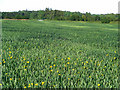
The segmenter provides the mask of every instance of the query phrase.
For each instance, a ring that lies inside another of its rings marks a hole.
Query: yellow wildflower
[[[33,85],[33,83],[30,84]]]
[[[113,58],[116,59],[116,57]]]
[[[32,87],[30,85],[27,87]]]
[[[88,61],[85,62],[88,63]]]
[[[9,79],[12,80],[12,78]]]
[[[12,59],[12,56],[9,58]]]
[[[69,64],[69,62],[66,63]]]
[[[113,52],[116,53],[116,51]]]
[[[109,54],[106,54],[107,57]]]
[[[11,53],[11,51],[8,52]]]
[[[0,82],[0,87],[2,85]]]
[[[23,87],[26,88],[26,86]]]
[[[29,63],[29,61],[26,62]]]
[[[2,62],[5,63],[5,61]]]
[[[53,66],[55,67],[55,63]]]
[[[59,72],[57,69],[57,74]]]
[[[100,86],[100,84],[97,85]]]
[[[62,58],[61,60],[63,60]]]
[[[38,86],[38,83],[36,83],[35,86]]]
[[[43,85],[45,82],[40,83]]]
[[[62,74],[57,74],[60,75]]]
[[[70,78],[67,79],[70,80]]]
[[[54,70],[49,70],[52,72]]]
[[[102,59],[101,63],[103,61]]]
[[[49,67],[52,68],[52,66]]]
[[[28,69],[23,69],[26,71]]]
[[[1,61],[0,64],[2,64]]]
[[[72,69],[73,71],[75,70],[73,69]]]
[[[68,60],[70,60],[70,57],[68,57]]]
[[[91,76],[88,77],[91,78]]]

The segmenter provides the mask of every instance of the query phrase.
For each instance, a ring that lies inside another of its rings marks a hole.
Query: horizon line
[[[36,10],[32,10],[26,9],[13,11],[1,11],[0,9],[0,12],[13,12],[26,11],[45,11],[46,7],[45,9],[41,10],[43,9]],[[94,14],[90,12],[86,12],[74,11],[70,11],[64,10],[60,10],[59,11],[72,12],[76,12],[85,13],[89,13]],[[118,13],[103,13],[106,14],[120,14]],[[47,8],[53,10],[58,10],[58,9]],[[104,14],[102,13],[93,13],[96,14]]]

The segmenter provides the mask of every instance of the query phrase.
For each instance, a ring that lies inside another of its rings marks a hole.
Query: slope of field
[[[99,88],[97,87],[104,88],[116,88],[119,86],[118,79],[118,37],[117,24],[106,24],[81,22],[59,21],[41,21],[29,20],[25,21],[13,20],[3,20],[2,43],[3,50],[2,55],[2,82],[3,88],[12,87],[21,88],[19,87],[26,88],[36,87],[48,88],[52,87],[57,88],[61,87],[68,88],[66,87],[79,88],[94,88],[92,87]]]

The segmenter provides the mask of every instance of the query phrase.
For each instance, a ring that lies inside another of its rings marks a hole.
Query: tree
[[[38,13],[36,12],[31,12],[30,15],[30,19],[37,19],[38,17]]]
[[[104,23],[110,23],[110,22],[109,18],[108,18],[104,16],[103,18],[102,16],[101,22]]]
[[[45,11],[41,10],[37,12],[39,13],[36,15],[38,15],[37,18],[40,19],[44,19],[44,17]]]
[[[86,21],[91,21],[91,14],[87,12],[86,11],[85,17],[86,15]]]
[[[70,20],[75,21],[80,21],[80,16],[77,14],[73,14],[70,18]]]
[[[111,13],[113,14],[109,14],[101,15],[103,14],[99,15],[93,14],[87,12],[83,14],[79,12],[62,11],[58,10],[54,10],[47,8],[44,10],[34,11],[30,11],[26,10],[14,12],[2,12],[2,18],[5,19],[42,19],[57,20],[65,20],[80,21],[100,21],[100,19],[102,23],[109,23],[111,21],[118,21],[118,16],[120,15],[115,14]]]
[[[100,20],[100,16],[99,15],[95,15],[95,21],[99,21]]]
[[[83,13],[82,17],[82,21],[86,21],[86,17]]]

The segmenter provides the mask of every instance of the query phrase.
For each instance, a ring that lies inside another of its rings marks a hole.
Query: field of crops
[[[119,86],[118,79],[118,36],[117,24],[105,24],[97,23],[81,22],[59,21],[51,21],[21,20],[3,20],[2,23],[2,61],[2,75],[2,88],[14,87],[15,88],[39,88],[37,87],[46,88],[94,88],[116,88]]]

